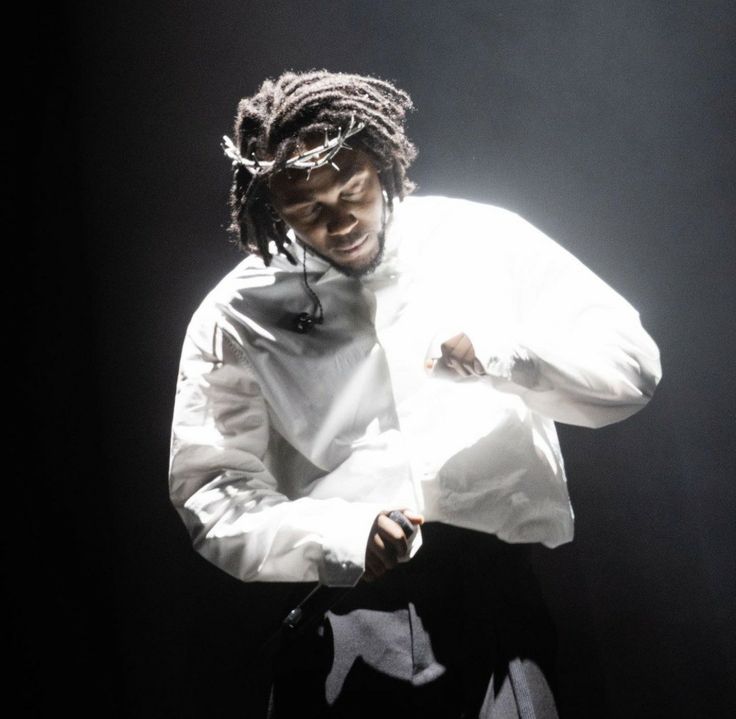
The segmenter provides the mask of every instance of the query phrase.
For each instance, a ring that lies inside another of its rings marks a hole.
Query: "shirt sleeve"
[[[622,297],[569,252],[517,214],[504,211],[503,231],[499,234],[505,244],[504,254],[512,299],[508,306],[508,316],[502,324],[508,329],[499,335],[488,334],[478,321],[466,330],[491,382],[501,391],[517,394],[533,410],[556,421],[588,427],[598,427],[622,420],[640,410],[650,399],[661,377],[659,348],[642,326],[638,312]]]
[[[195,549],[210,562],[242,581],[318,581],[329,586],[353,586],[363,573],[367,539],[374,519],[382,508],[370,503],[350,502],[340,498],[316,499],[305,497],[290,499],[280,489],[278,479],[269,471],[266,459],[270,433],[268,410],[255,374],[237,350],[237,345],[220,323],[200,307],[188,327],[180,363],[170,443],[169,484],[171,500],[186,525]]]

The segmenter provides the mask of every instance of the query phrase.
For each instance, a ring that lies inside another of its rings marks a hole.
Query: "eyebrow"
[[[341,177],[340,188],[344,188],[357,174],[359,174],[367,169],[361,164],[353,164],[351,167],[344,170],[344,177]],[[313,201],[314,191],[310,191],[307,187],[306,191],[310,199],[298,199],[292,202],[287,202],[282,205],[283,209],[293,209],[308,204]]]

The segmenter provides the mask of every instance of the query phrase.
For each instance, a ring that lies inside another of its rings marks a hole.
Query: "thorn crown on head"
[[[333,158],[344,147],[352,150],[345,140],[359,132],[365,127],[365,123],[361,122],[356,123],[352,115],[347,129],[339,128],[336,136],[330,139],[325,131],[325,139],[323,144],[295,156],[283,163],[285,167],[307,170],[307,180],[311,171],[328,164],[339,170],[338,166],[333,162]],[[253,152],[250,159],[243,157],[235,144],[226,134],[223,138],[222,147],[225,155],[231,159],[233,166],[239,165],[244,167],[254,176],[261,176],[273,171],[275,162],[266,160],[259,160]]]

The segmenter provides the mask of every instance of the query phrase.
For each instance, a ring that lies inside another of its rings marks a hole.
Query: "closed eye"
[[[357,199],[363,195],[364,189],[361,183],[361,185],[349,189],[343,192],[340,196],[344,199],[351,200]]]
[[[300,209],[296,214],[296,217],[300,219],[308,219],[314,217],[318,213],[319,207],[317,204],[313,204]]]

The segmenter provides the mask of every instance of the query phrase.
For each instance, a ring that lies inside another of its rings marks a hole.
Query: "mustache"
[[[360,230],[358,231],[354,231],[346,235],[334,240],[330,244],[330,249],[332,250],[345,248],[355,244],[367,237],[370,233]]]

